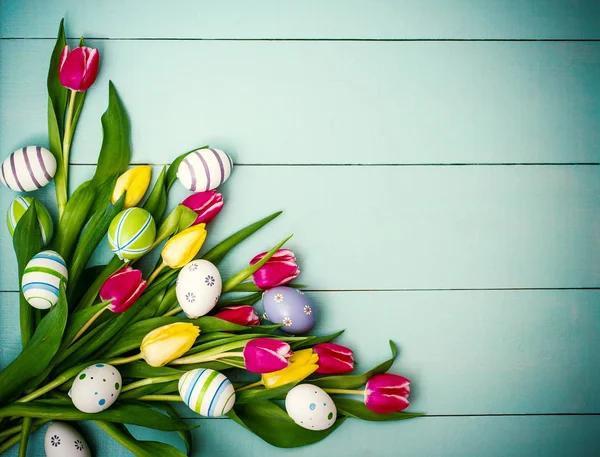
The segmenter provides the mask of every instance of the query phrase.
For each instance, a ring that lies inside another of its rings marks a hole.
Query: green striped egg
[[[156,233],[155,223],[150,213],[142,208],[133,207],[123,211],[116,216],[111,222],[108,233],[108,240],[111,250],[122,260],[132,260],[140,257],[148,251],[155,239]]]
[[[12,236],[18,222],[33,202],[34,202],[40,226],[43,244],[44,245],[48,244],[52,237],[53,233],[53,222],[46,208],[38,201],[31,197],[23,196],[18,196],[10,203],[7,215],[7,222],[9,231]]]
[[[205,368],[199,368],[187,372],[180,378],[178,387],[181,398],[190,409],[199,414],[206,417],[218,417],[227,414],[232,408],[235,402],[235,391],[233,386],[229,379],[224,375],[214,370]]]
[[[61,281],[67,281],[68,277],[68,273],[65,261],[57,252],[50,250],[46,250],[35,255],[27,264],[22,279],[22,288],[23,294],[28,303],[35,308],[40,309],[47,309],[54,305],[58,301],[59,295],[59,288]]]

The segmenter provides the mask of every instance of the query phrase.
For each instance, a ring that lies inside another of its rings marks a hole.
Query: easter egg
[[[77,375],[68,394],[76,408],[81,411],[87,413],[96,413],[107,409],[115,402],[119,395],[121,388],[122,381],[120,373],[113,365],[99,363],[87,367]]]
[[[56,252],[51,250],[46,250],[35,255],[26,265],[22,279],[22,291],[25,298],[30,305],[38,309],[47,309],[57,303],[59,296],[59,288],[61,281],[67,281],[68,277],[68,273],[65,260]]]
[[[40,227],[43,245],[45,245],[51,240],[53,233],[53,222],[46,208],[38,201],[31,197],[23,196],[18,196],[10,203],[7,215],[7,222],[9,231],[12,237],[18,222],[25,213],[31,204],[34,202]]]
[[[197,150],[190,153],[183,159],[178,168],[177,176],[182,185],[187,189],[194,192],[208,191],[216,188],[225,182],[229,177],[233,167],[233,163],[230,157],[222,150],[210,148]]]
[[[122,260],[132,260],[140,257],[148,251],[155,239],[156,233],[156,228],[154,220],[149,212],[141,208],[133,207],[120,212],[112,221],[109,227],[108,236],[108,240],[111,250]]]
[[[318,431],[328,429],[335,423],[337,416],[337,409],[331,397],[321,388],[311,384],[300,384],[290,390],[287,395],[285,401],[286,410],[291,419],[298,425],[306,429]]]
[[[45,452],[47,457],[90,457],[91,453],[88,444],[80,433],[66,422],[61,422],[55,421],[50,424],[46,430],[44,441]]]
[[[29,146],[17,150],[5,159],[1,166],[0,181],[9,188],[15,191],[27,192],[36,190],[45,186],[52,180],[56,172],[57,166],[56,160],[52,153],[43,147],[35,146]]]
[[[292,334],[301,334],[307,332],[312,329],[315,323],[315,310],[310,300],[299,290],[284,286],[280,286],[268,290],[263,295],[262,299],[265,319],[278,324],[284,324],[281,328],[284,332]]]
[[[195,319],[206,314],[213,309],[220,297],[222,286],[222,282],[220,274],[217,268],[210,261],[198,259],[191,262],[184,266],[179,273],[176,288],[176,295],[179,303],[182,309],[188,317]]]
[[[235,402],[235,391],[233,385],[226,376],[214,370],[205,368],[199,368],[187,372],[180,378],[178,387],[181,398],[190,409],[199,414],[206,417],[217,417],[222,416],[231,410]]]

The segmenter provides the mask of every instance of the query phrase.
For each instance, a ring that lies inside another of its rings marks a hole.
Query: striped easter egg
[[[134,207],[125,210],[118,214],[111,222],[108,233],[108,240],[111,250],[122,260],[132,260],[140,257],[148,251],[155,239],[156,231],[155,223],[150,213],[142,208]]]
[[[35,255],[27,264],[22,279],[22,288],[23,294],[28,303],[35,308],[40,309],[47,309],[54,305],[58,301],[60,282],[68,280],[68,273],[66,264],[64,260],[57,252],[50,250],[46,250]]]
[[[15,191],[27,192],[36,190],[45,186],[52,180],[56,172],[57,166],[56,160],[52,153],[43,147],[35,146],[28,146],[17,150],[5,159],[1,166],[0,181],[9,188]]]
[[[199,368],[187,372],[180,378],[178,386],[180,395],[185,404],[193,411],[205,417],[217,417],[222,416],[231,410],[235,402],[235,391],[233,385],[226,376],[214,370],[205,368]]]
[[[233,167],[233,163],[230,157],[222,150],[210,148],[197,150],[188,154],[180,164],[178,169],[177,176],[179,180],[185,188],[193,192],[202,191],[208,191],[216,188],[225,182],[229,177]]]
[[[35,206],[39,222],[43,245],[45,245],[51,240],[53,233],[53,222],[46,208],[38,201],[31,197],[23,196],[18,196],[10,203],[7,215],[7,222],[9,231],[12,236],[19,220],[28,209],[32,202],[35,202]]]

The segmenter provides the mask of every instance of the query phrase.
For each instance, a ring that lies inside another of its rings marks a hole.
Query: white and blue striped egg
[[[212,148],[206,148],[197,150],[190,153],[183,159],[178,168],[177,176],[182,185],[187,189],[193,192],[199,192],[212,190],[223,184],[229,177],[233,168],[233,163],[228,154],[221,150]]]
[[[28,146],[15,151],[3,161],[0,171],[0,182],[16,192],[27,192],[36,190],[45,186],[52,180],[56,172],[57,166],[56,160],[52,153],[43,147],[35,146]]]
[[[22,279],[22,291],[25,298],[30,305],[38,309],[47,309],[56,304],[59,298],[59,289],[61,281],[68,281],[68,273],[65,261],[57,252],[50,250],[46,250],[35,255],[26,265]]]
[[[235,402],[235,391],[233,386],[229,379],[224,375],[214,370],[205,368],[191,370],[187,372],[180,378],[178,386],[180,395],[184,403],[193,411],[205,417],[218,417],[227,414],[232,408]]]

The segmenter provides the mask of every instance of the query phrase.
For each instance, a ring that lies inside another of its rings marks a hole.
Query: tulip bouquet
[[[41,203],[28,196],[17,196],[11,205],[8,217],[22,284],[19,308],[23,352],[0,373],[0,453],[19,443],[19,456],[25,456],[29,435],[51,421],[92,421],[131,452],[141,456],[185,456],[174,446],[133,438],[125,423],[179,433],[190,456],[193,440],[189,425],[179,417],[190,410],[203,417],[227,416],[267,442],[280,447],[296,447],[321,441],[350,417],[372,421],[400,420],[419,416],[402,412],[409,405],[410,380],[388,373],[397,351],[391,342],[392,357],[364,374],[354,374],[353,350],[332,342],[343,332],[322,336],[308,335],[315,322],[315,308],[299,284],[292,283],[300,274],[294,253],[282,247],[289,237],[249,261],[249,265],[229,278],[222,279],[217,266],[232,249],[281,214],[275,213],[239,230],[206,252],[201,252],[208,226],[224,206],[223,196],[215,190],[230,174],[234,163],[225,152],[206,146],[181,155],[162,171],[151,187],[151,166],[130,168],[129,121],[113,83],[109,85],[108,109],[102,117],[103,140],[94,176],[70,194],[68,187],[69,159],[72,141],[88,90],[94,83],[101,59],[98,50],[81,45],[70,50],[61,23],[48,74],[49,151],[41,147],[27,147],[12,154],[2,165],[2,183],[19,192],[40,188],[54,178],[59,221],[52,237],[52,219]],[[169,192],[176,180],[193,193],[166,215]],[[48,456],[70,440],[48,426],[45,443]],[[105,265],[89,266],[93,252],[108,245],[115,256]],[[160,249],[160,260],[153,266],[140,268],[139,259]],[[84,455],[90,455],[84,439],[78,434],[73,446]],[[253,305],[262,300],[265,312],[260,318]]]

